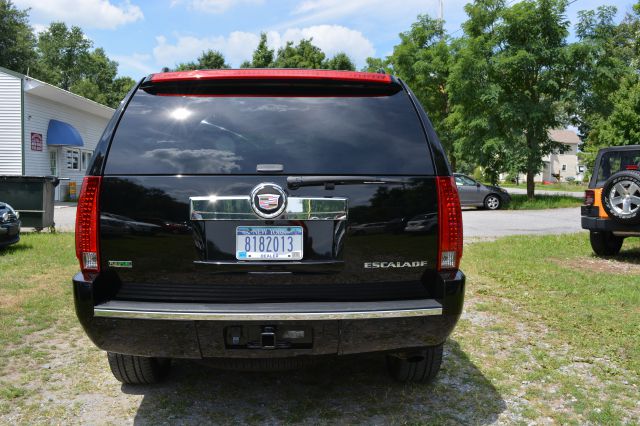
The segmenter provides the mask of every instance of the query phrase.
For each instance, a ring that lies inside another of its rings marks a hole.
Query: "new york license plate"
[[[256,260],[260,261],[279,260],[301,260],[303,256],[303,228],[298,226],[284,227],[242,226],[236,228],[236,258],[239,260]]]

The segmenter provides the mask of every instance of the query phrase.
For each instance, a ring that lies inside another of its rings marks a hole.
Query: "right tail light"
[[[448,176],[446,177],[437,177],[438,205],[439,238],[438,253],[438,270],[458,270],[463,251],[463,234],[462,213],[457,188],[453,177]]]
[[[99,221],[99,198],[101,183],[101,176],[86,176],[84,178],[77,206],[76,221],[76,254],[80,264],[80,267],[85,279],[89,280],[100,271],[100,263],[98,233]]]

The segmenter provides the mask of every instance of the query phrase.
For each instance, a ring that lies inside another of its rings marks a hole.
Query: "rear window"
[[[633,170],[640,170],[640,150],[623,150],[619,151],[606,152],[602,155],[597,175],[597,184],[599,185],[603,184],[612,175],[620,171]]]
[[[105,174],[255,174],[258,164],[281,164],[285,174],[324,174],[431,175],[433,168],[427,142],[417,114],[406,93],[400,92],[389,96],[299,97],[161,96],[138,90],[128,106],[114,136],[105,167]]]

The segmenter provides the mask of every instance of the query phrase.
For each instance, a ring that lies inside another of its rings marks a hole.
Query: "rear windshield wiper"
[[[361,184],[404,184],[411,183],[411,180],[404,178],[393,178],[369,176],[289,176],[287,179],[288,188],[294,189],[306,186],[320,186],[324,185],[327,189],[331,189],[336,185]]]

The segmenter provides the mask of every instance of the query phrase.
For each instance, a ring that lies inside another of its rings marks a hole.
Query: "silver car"
[[[465,175],[456,173],[454,175],[462,207],[476,207],[485,208],[491,210],[497,210],[509,203],[511,198],[505,189],[495,186],[484,185]]]

